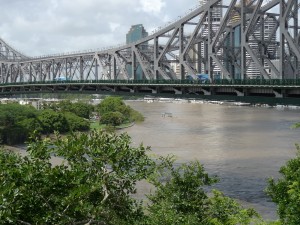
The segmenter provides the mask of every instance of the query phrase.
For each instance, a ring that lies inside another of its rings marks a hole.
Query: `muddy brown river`
[[[145,122],[126,129],[135,144],[144,143],[144,145],[151,146],[154,153],[163,155],[174,154],[177,158],[179,163],[187,162],[193,160],[200,160],[210,175],[217,175],[221,181],[215,186],[229,196],[237,199],[247,206],[253,207],[267,219],[276,219],[276,207],[264,193],[267,177],[279,177],[278,170],[287,160],[295,156],[295,143],[300,141],[300,129],[296,130],[289,128],[295,123],[300,121],[300,110],[237,106],[228,106],[211,104],[171,103],[162,103],[156,102],[152,103],[128,101],[127,103],[146,117]],[[163,113],[169,113],[173,117],[162,116]]]

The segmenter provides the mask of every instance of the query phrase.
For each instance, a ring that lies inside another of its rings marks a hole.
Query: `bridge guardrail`
[[[235,80],[220,79],[212,81],[206,80],[191,80],[185,79],[187,80],[78,80],[56,81],[51,80],[45,81],[24,82],[6,83],[1,83],[0,86],[23,85],[27,85],[50,84],[80,84],[84,83],[97,84],[101,83],[106,84],[140,84],[151,85],[151,84],[155,85],[159,84],[174,85],[191,84],[189,85],[196,84],[200,84],[209,86],[210,85],[252,85],[257,86],[266,85],[275,86],[273,85],[284,86],[293,86],[300,85],[300,79],[282,79],[284,80],[278,79],[267,80],[261,79],[233,79]]]

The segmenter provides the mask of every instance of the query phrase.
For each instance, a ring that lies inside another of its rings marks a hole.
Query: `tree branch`
[[[105,202],[109,195],[108,190],[105,184],[102,185],[102,186],[104,193],[105,194],[103,200],[102,198],[101,204],[103,204]],[[106,168],[105,167],[101,168],[103,169],[104,174],[108,174],[108,172]]]
[[[102,186],[104,190],[105,195],[102,201],[101,200],[101,204],[103,204],[105,202],[109,195],[108,192],[107,188],[105,184],[102,185]]]
[[[24,221],[18,220],[16,221],[18,222],[25,225],[33,225],[29,223]]]
[[[73,225],[89,225],[94,224],[103,225],[107,225],[107,223],[103,221],[99,221],[91,219],[90,220],[86,220],[82,221],[74,222]]]

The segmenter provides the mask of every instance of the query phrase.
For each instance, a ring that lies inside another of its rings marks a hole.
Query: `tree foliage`
[[[34,139],[28,146],[28,156],[22,157],[15,153],[0,151],[0,224],[113,224],[140,224],[148,225],[157,224],[188,224],[221,225],[249,224],[256,215],[252,210],[244,209],[234,201],[215,190],[212,196],[205,191],[206,187],[216,182],[216,178],[208,176],[200,162],[193,162],[175,167],[173,159],[169,157],[154,158],[149,155],[150,148],[142,145],[135,147],[131,147],[131,138],[126,134],[117,135],[100,131],[93,131],[89,133],[78,133],[62,138],[58,135],[55,140],[44,140]],[[134,196],[137,182],[147,180],[155,186],[154,192],[149,197],[149,205],[144,207]],[[63,161],[57,165],[51,165],[51,159],[54,155]]]
[[[136,221],[140,221],[143,216],[141,205],[130,196],[135,192],[136,182],[146,178],[153,168],[154,163],[146,153],[150,150],[142,146],[136,148],[130,147],[130,138],[127,134],[118,135],[100,132],[92,132],[88,134],[75,134],[65,139],[58,137],[54,142],[46,141],[40,141],[32,142],[28,148],[29,155],[24,158],[13,153],[0,152],[0,221],[4,224],[85,224],[89,223],[94,224],[132,224]],[[49,160],[53,154],[66,160],[61,164],[53,167]]]
[[[192,225],[229,225],[242,224],[244,225],[262,222],[259,218],[257,213],[252,209],[244,209],[236,202],[234,200],[224,196],[221,192],[214,190],[212,196],[209,196],[207,192],[203,189],[218,181],[215,177],[210,177],[204,170],[203,166],[197,161],[182,165],[175,169],[172,162],[165,163],[158,177],[154,180],[154,184],[157,188],[156,192],[148,196],[151,202],[148,208],[149,214],[147,217],[147,223],[152,225],[156,224],[175,225],[187,224]]]
[[[74,114],[75,113],[64,111],[57,111],[50,109],[52,106],[47,109],[43,109],[39,111],[31,106],[17,104],[13,103],[14,104],[6,104],[0,105],[0,139],[3,144],[7,144],[11,145],[16,144],[23,143],[27,140],[31,133],[35,131],[41,134],[47,134],[55,132],[53,131],[58,131],[62,133],[72,131],[85,131],[89,130],[90,125],[87,120]],[[81,107],[78,107],[78,112],[80,111]],[[78,106],[82,106],[79,103]],[[85,113],[87,112],[83,110]]]
[[[99,113],[101,118],[99,122],[103,124],[109,124],[115,126],[117,126],[115,124],[119,125],[126,122],[140,122],[144,120],[144,118],[140,113],[128,106],[123,102],[122,98],[118,97],[114,97],[110,96],[111,97],[107,97],[103,100],[101,102],[97,107]],[[122,119],[121,123],[119,120]]]
[[[123,98],[118,97],[114,97],[111,96],[107,97],[103,100],[101,102],[97,107],[100,114],[100,115],[104,115],[104,114],[112,112],[116,112],[122,110],[123,107],[126,106],[122,99]]]
[[[28,136],[31,131],[33,131],[29,129],[37,124],[36,123],[38,112],[36,109],[31,106],[25,106],[13,103],[14,104],[0,104],[0,138],[3,144],[14,144],[24,142]]]
[[[27,118],[22,120],[17,123],[20,126],[25,130],[27,134],[29,134],[34,131],[39,132],[37,133],[41,133],[43,130],[43,125],[41,121],[36,117],[37,118]]]
[[[111,113],[106,113],[101,116],[100,123],[103,124],[115,126],[117,126],[121,125],[124,120],[124,115],[123,117],[122,113],[118,112],[109,112]]]
[[[10,103],[12,104],[0,104],[0,126],[9,127],[13,126],[18,122],[28,118],[36,118],[38,111],[34,108],[31,106],[24,105],[20,105],[15,103]]]
[[[72,103],[69,101],[63,101],[59,102],[58,106],[62,112],[69,112],[73,113],[78,116],[87,119],[89,119],[92,112],[93,112],[94,108],[91,104],[86,103],[82,102],[78,102]]]
[[[72,113],[80,117],[87,119],[89,119],[91,114],[94,110],[94,106],[92,106],[92,105],[81,101],[73,103],[69,100],[63,100],[65,101],[60,101],[56,103],[46,103],[42,105],[42,108],[45,109],[51,109],[57,112],[64,112],[62,113],[68,112]]]
[[[72,113],[68,112],[65,112],[64,115],[67,121],[69,130],[72,131],[88,131],[90,127],[90,125],[89,121]]]
[[[296,225],[300,224],[300,149],[299,145],[296,145],[298,152],[296,158],[292,159],[287,162],[285,166],[281,167],[280,172],[282,176],[279,180],[274,180],[273,178],[269,179],[269,185],[267,189],[267,192],[272,199],[278,206],[278,214],[282,223],[283,224],[292,225]]]
[[[49,134],[55,132],[53,131],[63,132],[61,133],[69,131],[69,128],[68,123],[66,119],[62,113],[53,111],[54,110],[47,109],[49,110],[44,110],[40,113],[38,117],[42,124],[43,128],[43,133]]]

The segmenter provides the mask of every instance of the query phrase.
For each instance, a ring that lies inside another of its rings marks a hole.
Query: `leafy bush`
[[[38,126],[38,122],[37,118],[38,112],[36,109],[31,106],[25,106],[13,103],[11,104],[0,104],[0,138],[3,144],[7,144],[11,145],[15,144],[22,143],[26,140],[32,130],[33,131],[35,126],[39,127]]]
[[[131,138],[126,134],[119,135],[96,131],[88,133],[81,133],[73,134],[64,138],[57,136],[55,140],[33,140],[28,146],[28,156],[23,157],[17,154],[0,151],[0,220],[2,224],[103,224],[112,225],[116,224],[129,225],[155,225],[159,224],[170,225],[192,224],[213,225],[264,224],[253,210],[244,209],[233,200],[226,197],[218,191],[214,191],[212,195],[208,194],[205,187],[215,183],[217,178],[208,176],[199,162],[192,162],[175,167],[173,158],[151,158],[149,153],[150,149],[143,146],[131,147]],[[148,180],[155,186],[155,192],[149,196],[150,204],[144,208],[142,204],[133,197],[137,182]],[[53,154],[64,159],[60,164],[53,166],[50,161]]]
[[[30,118],[36,118],[38,114],[38,112],[36,109],[31,106],[27,106],[21,105],[14,103],[10,103],[12,104],[0,104],[0,126],[6,126],[4,127],[13,126],[18,122],[25,119]]]
[[[69,128],[68,123],[66,119],[62,113],[56,112],[52,110],[45,110],[41,112],[38,117],[42,124],[43,129],[43,133],[47,134],[52,133],[55,131],[61,132],[63,133],[69,131]]]
[[[241,224],[246,225],[251,224],[255,221],[261,221],[259,218],[257,213],[252,209],[244,209],[236,202],[234,200],[224,196],[221,192],[214,190],[212,196],[209,196],[207,192],[204,188],[217,182],[216,177],[210,177],[205,171],[202,165],[197,161],[181,165],[177,169],[173,165],[173,160],[167,159],[159,171],[159,176],[155,177],[152,181],[157,190],[148,196],[151,202],[148,208],[147,224],[152,225],[158,224],[173,225],[189,224],[192,225],[230,225]]]
[[[38,118],[28,118],[24,119],[22,121],[18,122],[18,126],[19,125],[25,129],[28,134],[29,134],[35,131],[39,133],[41,133],[43,130],[43,126],[41,122]]]
[[[72,103],[69,101],[61,101],[60,103],[59,101],[58,108],[63,112],[69,112],[73,113],[78,116],[87,119],[89,119],[92,112],[93,112],[94,108],[93,106],[87,103],[81,102]]]
[[[26,140],[28,136],[28,133],[23,127],[16,125],[13,127],[8,127],[0,129],[0,138],[3,144],[13,145],[15,144],[24,143]]]
[[[125,118],[124,117],[122,114],[123,113],[117,112],[109,112],[111,113],[106,113],[101,116],[100,123],[108,125],[117,126],[121,125],[124,121]]]
[[[296,158],[292,159],[287,162],[285,166],[281,167],[280,172],[282,176],[279,180],[269,179],[269,184],[267,190],[267,192],[272,199],[278,206],[278,214],[282,223],[282,224],[295,225],[300,225],[300,146],[296,145],[298,152]]]
[[[107,113],[113,112],[122,111],[124,107],[126,107],[125,103],[123,102],[122,98],[118,97],[114,97],[108,96],[110,97],[107,97],[103,100],[101,102],[97,107],[98,111],[99,111],[100,115],[103,115]]]
[[[67,121],[70,131],[85,131],[89,130],[89,126],[90,127],[89,121],[85,120],[85,119],[74,114],[69,112],[65,112],[64,115]]]
[[[89,118],[91,114],[94,110],[94,106],[91,106],[93,105],[87,103],[81,102],[72,103],[71,101],[67,100],[63,101],[61,101],[57,103],[52,103],[44,104],[42,105],[42,109],[49,109],[53,110],[57,112],[61,112],[63,113],[68,112],[73,113],[78,116],[84,118],[89,119]]]
[[[145,179],[152,170],[154,163],[147,154],[148,149],[141,146],[136,148],[130,147],[130,137],[124,134],[119,136],[101,132],[92,132],[88,134],[74,134],[64,139],[58,136],[55,141],[46,140],[42,141],[35,140],[28,147],[28,156],[23,157],[17,154],[0,151],[0,224],[58,224],[62,225],[73,224],[102,224],[113,225],[118,224],[129,225],[142,222],[143,215],[142,206],[131,196],[135,191],[136,182]],[[63,162],[55,167],[51,164],[50,159],[53,154],[67,160],[67,166]]]
[[[143,122],[144,120],[144,116],[139,112],[131,108],[130,113],[130,117],[131,121],[138,122]]]
[[[111,117],[114,117],[117,121],[116,114],[112,116],[108,116],[108,114],[119,112],[123,117],[123,119],[122,123],[129,122],[140,122],[144,120],[144,119],[143,115],[138,112],[125,104],[122,99],[123,98],[115,97],[106,97],[97,107],[97,108],[102,119],[103,117],[105,118],[100,120],[100,123],[105,124],[111,124],[113,125],[112,121],[115,120]]]

